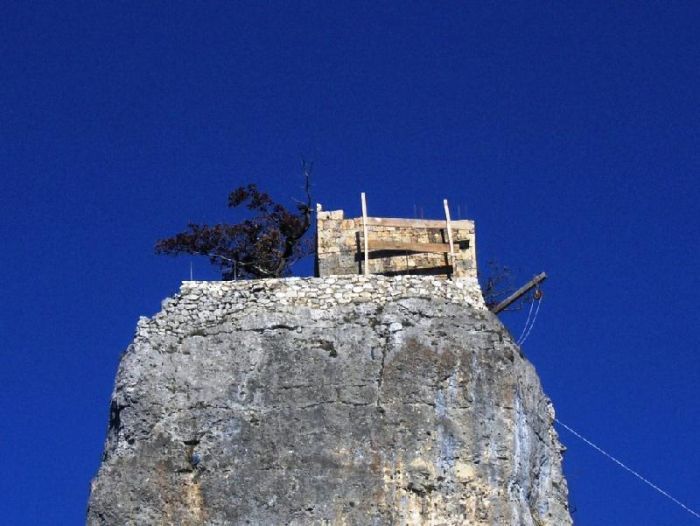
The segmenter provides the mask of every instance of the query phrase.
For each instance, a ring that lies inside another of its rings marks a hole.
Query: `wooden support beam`
[[[367,213],[367,209],[365,193],[363,191],[361,194],[362,214],[363,222],[362,220],[363,229],[364,251],[364,274],[365,276],[369,275],[369,257],[368,242],[369,244],[368,236]]]
[[[446,219],[446,227],[449,245],[449,263],[454,269],[455,265],[455,257],[451,223],[450,213],[447,199],[444,199],[443,202]]]
[[[411,242],[380,240],[370,240],[368,244],[368,249],[370,252],[375,251],[380,251],[384,250],[389,251],[413,252],[432,253],[450,253],[450,245],[446,243],[425,243]]]
[[[509,306],[533,288],[537,286],[547,278],[546,273],[542,272],[534,277],[510,296],[491,309],[494,314],[498,314]]]
[[[452,273],[452,267],[442,264],[441,265],[435,266],[424,265],[400,270],[387,270],[382,272],[381,274],[387,276],[413,275],[414,276],[436,276],[446,278],[448,274]]]

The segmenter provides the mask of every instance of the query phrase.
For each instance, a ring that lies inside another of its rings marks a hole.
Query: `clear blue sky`
[[[107,425],[109,400],[119,356],[131,340],[138,316],[155,314],[163,298],[177,291],[193,260],[195,279],[215,278],[204,261],[153,256],[153,241],[179,231],[187,221],[214,222],[237,218],[224,207],[228,190],[254,181],[284,201],[300,193],[299,162],[302,156],[316,161],[314,196],[327,207],[359,214],[359,192],[366,191],[371,214],[412,217],[414,205],[439,218],[443,196],[476,222],[479,264],[496,259],[515,268],[523,281],[544,269],[550,274],[542,310],[525,348],[561,418],[696,510],[700,507],[700,429],[699,200],[700,72],[699,3],[683,2],[476,3],[440,2],[189,2],[5,2],[0,10],[0,259],[3,278],[0,325],[2,359],[0,401],[1,516],[6,524],[76,524],[83,523],[90,481],[98,467]],[[697,525],[696,519],[562,430],[574,517],[578,525]],[[526,318],[523,312],[504,315],[504,320],[518,335]]]

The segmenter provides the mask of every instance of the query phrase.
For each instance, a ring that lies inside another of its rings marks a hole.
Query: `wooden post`
[[[536,276],[506,299],[501,302],[490,310],[495,314],[497,314],[505,309],[530,290],[535,287],[540,283],[544,281],[548,276],[544,272]]]
[[[451,221],[449,208],[447,199],[444,199],[443,201],[446,218],[446,226],[449,245],[450,252],[449,254],[450,264],[452,267],[452,273],[454,277],[455,271],[455,259],[453,239],[451,229]]]
[[[369,261],[368,244],[368,238],[367,215],[367,208],[365,195],[362,191],[361,196],[362,211],[363,219],[362,223],[363,227],[364,253],[364,274],[365,276],[369,275],[369,270],[368,265]]]

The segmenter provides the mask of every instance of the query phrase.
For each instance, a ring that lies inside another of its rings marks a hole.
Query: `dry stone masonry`
[[[497,318],[485,308],[475,279],[449,281],[432,277],[347,276],[343,277],[231,282],[184,282],[178,295],[164,301],[161,313],[139,321],[136,337],[122,358],[111,403],[109,427],[102,465],[92,485],[87,524],[295,525],[318,524],[377,525],[571,525],[567,504],[567,487],[561,471],[561,446],[552,425],[553,410],[534,372]]]
[[[485,306],[476,279],[445,280],[436,277],[400,276],[391,278],[379,275],[364,276],[363,275],[320,278],[288,278],[247,281],[229,281],[213,282],[191,281],[183,282],[180,294],[163,302],[162,309],[153,319],[143,318],[139,321],[137,337],[148,337],[153,334],[191,328],[193,324],[202,325],[220,323],[233,314],[242,311],[269,310],[285,306],[302,306],[325,309],[350,303],[371,302],[380,305],[402,298],[437,298],[483,310]]]

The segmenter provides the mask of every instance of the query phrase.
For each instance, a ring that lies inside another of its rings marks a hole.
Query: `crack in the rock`
[[[390,336],[387,335],[381,348],[381,359],[380,366],[377,379],[377,392],[376,407],[381,408],[381,392],[384,380],[384,375],[386,355],[388,351],[389,341]]]
[[[300,328],[297,324],[296,326],[283,324],[275,324],[270,326],[262,327],[249,328],[246,330],[259,333],[263,333],[267,331],[278,330],[283,330],[294,331]]]
[[[299,409],[307,409],[317,407],[323,405],[336,404],[354,407],[362,407],[367,406],[371,404],[371,402],[356,402],[345,400],[339,399],[334,400],[328,400],[317,402],[312,403],[305,405],[299,406]]]
[[[327,400],[325,401],[315,402],[310,404],[299,406],[299,409],[305,409],[317,407],[323,405],[334,404],[340,402],[337,400]]]

